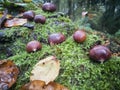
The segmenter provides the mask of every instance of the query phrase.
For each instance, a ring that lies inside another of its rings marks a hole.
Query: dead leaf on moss
[[[53,82],[48,83],[45,87],[45,90],[70,90],[68,88],[60,84]]]
[[[0,90],[6,90],[12,86],[16,81],[19,71],[16,65],[10,60],[0,60]]]
[[[33,80],[35,81],[32,81],[28,83],[23,86],[22,87],[20,90],[70,90],[68,88],[62,85],[55,82],[51,82],[46,85],[44,81],[37,80]]]
[[[25,24],[26,22],[27,24],[27,19],[13,18],[15,19],[8,20],[6,21],[4,26],[6,27],[10,27],[21,26]]]
[[[49,56],[51,57],[48,57],[44,59],[39,61],[33,68],[32,73],[31,71],[32,75],[31,74],[30,79],[31,81],[36,80],[40,80],[45,81],[46,85],[47,84],[52,81],[54,81],[57,76],[58,76],[60,68],[60,64],[59,60],[55,59],[57,58],[53,56]]]

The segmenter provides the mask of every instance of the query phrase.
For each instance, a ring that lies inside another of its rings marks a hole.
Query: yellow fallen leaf
[[[52,81],[54,81],[57,76],[58,76],[60,68],[60,64],[59,60],[55,59],[57,58],[53,56],[50,56],[44,59],[39,61],[33,68],[32,73],[31,71],[32,75],[31,74],[30,79],[31,81],[36,80],[41,80],[45,82],[47,84]]]

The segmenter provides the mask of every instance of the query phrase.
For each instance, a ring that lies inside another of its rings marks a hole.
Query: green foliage
[[[12,11],[17,10],[15,11],[20,10],[20,8],[23,8],[27,6],[28,5],[24,3],[20,0],[19,1],[17,0],[12,1],[8,0],[1,0],[0,3],[0,7],[1,5],[0,10],[3,10],[7,8],[8,10]]]
[[[115,36],[118,38],[120,38],[120,30],[117,30],[119,31],[115,33]]]
[[[88,54],[90,48],[97,40],[101,40],[102,39],[98,36],[92,33],[92,30],[90,28],[81,26],[80,25],[79,23],[77,24],[73,22],[67,17],[63,16],[63,17],[58,14],[56,12],[54,13],[43,12],[42,10],[36,10],[34,11],[38,14],[46,15],[47,19],[46,23],[44,25],[38,24],[33,23],[35,22],[29,22],[35,25],[33,30],[23,27],[17,27],[9,28],[4,31],[6,35],[14,38],[8,46],[8,47],[12,49],[13,54],[14,55],[6,59],[8,59],[13,60],[20,70],[20,73],[16,83],[11,89],[12,90],[19,90],[20,87],[24,84],[30,81],[29,80],[30,73],[34,65],[40,60],[46,57],[51,55],[55,55],[60,61],[61,65],[60,73],[56,80],[55,81],[64,85],[70,88],[70,90],[116,90],[120,89],[120,85],[119,87],[120,81],[119,82],[120,74],[120,68],[119,70],[120,64],[120,58],[118,57],[113,57],[108,61],[102,64],[93,62],[89,59]],[[66,37],[66,41],[58,45],[50,46],[47,41],[47,38],[50,33],[54,33],[56,32],[62,32]],[[73,33],[78,27],[86,30],[86,32],[91,32],[91,33],[87,33],[87,38],[85,42],[83,43],[77,43],[73,40],[72,35]],[[34,40],[34,39],[40,41],[42,44],[42,50],[32,53],[27,53],[26,50],[26,45],[29,41]],[[53,18],[49,18],[49,16],[53,16],[55,15],[57,14],[57,17]],[[0,58],[3,58],[3,54],[0,53]],[[5,55],[4,58],[6,58]]]
[[[108,33],[113,34],[114,34],[119,30],[120,26],[120,9],[118,8],[120,4],[120,1],[118,0],[113,1],[115,0],[109,0],[107,1],[106,2],[106,6],[105,11],[103,15],[100,19],[101,19],[101,24],[102,26],[101,27],[103,28],[103,32],[105,29]]]

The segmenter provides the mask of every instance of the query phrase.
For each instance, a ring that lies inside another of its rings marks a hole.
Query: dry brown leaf
[[[31,81],[36,80],[40,80],[45,81],[46,85],[47,84],[52,81],[54,81],[57,76],[58,76],[60,68],[60,64],[59,60],[55,59],[57,58],[53,56],[50,56],[44,59],[39,61],[33,68],[32,73],[31,71],[32,75],[31,74],[30,79]]]
[[[37,80],[33,80],[35,81],[32,81],[22,86],[23,87],[19,90],[42,90],[45,85],[45,82],[43,81]]]
[[[22,87],[20,90],[70,90],[68,88],[60,84],[53,82],[51,82],[46,85],[44,81],[37,80],[33,80],[35,81],[32,81],[28,83],[23,86]]]
[[[12,86],[16,81],[19,71],[16,65],[10,60],[0,60],[0,90],[6,90]]]
[[[4,26],[7,27],[8,27],[21,26],[26,23],[27,23],[27,19],[23,19],[16,18],[9,20],[6,21]]]
[[[60,84],[53,82],[48,83],[45,87],[44,85],[45,90],[70,90],[68,88]],[[43,90],[44,90],[44,89],[43,88]]]

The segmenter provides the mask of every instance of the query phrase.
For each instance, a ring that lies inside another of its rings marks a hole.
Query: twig
[[[2,25],[6,19],[6,18],[8,11],[7,9],[6,9],[3,14],[3,15],[0,19],[0,30],[2,27]]]

